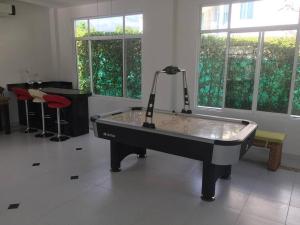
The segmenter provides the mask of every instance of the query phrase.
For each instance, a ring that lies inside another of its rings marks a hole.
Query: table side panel
[[[95,133],[99,138],[103,138],[108,140],[112,140],[118,142],[136,147],[146,148],[162,152],[180,156],[192,159],[211,162],[213,149],[213,144],[209,143],[201,142],[165,135],[155,133],[132,129],[124,127],[120,127],[107,124],[96,123],[95,128],[97,129]]]

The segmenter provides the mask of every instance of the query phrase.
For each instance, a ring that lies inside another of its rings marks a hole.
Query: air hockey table
[[[213,201],[215,198],[215,186],[218,178],[225,179],[229,179],[231,174],[231,165],[237,163],[250,147],[256,131],[257,124],[251,121],[229,118],[195,114],[188,114],[154,110],[153,120],[157,128],[151,129],[143,126],[146,110],[147,109],[137,107],[96,116],[91,117],[95,136],[104,139],[110,140],[111,162],[111,172],[121,172],[121,161],[127,156],[131,154],[137,154],[139,158],[145,158],[146,153],[146,149],[149,149],[196,160],[203,161],[202,190],[202,194],[201,198],[205,201]]]

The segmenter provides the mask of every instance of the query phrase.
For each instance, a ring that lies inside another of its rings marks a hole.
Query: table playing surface
[[[153,123],[155,123],[156,129],[164,131],[169,132],[198,137],[217,140],[231,140],[236,138],[241,130],[247,126],[238,120],[234,120],[230,121],[230,119],[222,120],[219,118],[209,118],[198,116],[171,113],[159,112],[154,112],[153,117]],[[145,120],[145,110],[130,110],[122,113],[110,115],[104,118],[104,120],[116,123],[120,123],[129,125],[133,126],[142,127],[142,125]]]

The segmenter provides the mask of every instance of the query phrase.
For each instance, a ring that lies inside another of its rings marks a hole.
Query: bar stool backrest
[[[30,89],[28,90],[29,94],[33,97],[33,102],[38,103],[42,103],[46,102],[44,98],[43,97],[44,95],[48,95],[47,94],[39,90],[35,89]]]
[[[44,95],[43,97],[46,102],[48,103],[48,107],[51,108],[65,108],[71,105],[71,101],[67,98],[62,96],[56,95]]]
[[[27,89],[21,88],[12,88],[12,90],[15,94],[18,100],[31,100],[32,98]]]

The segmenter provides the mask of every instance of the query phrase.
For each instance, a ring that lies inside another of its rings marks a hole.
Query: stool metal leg
[[[27,127],[25,131],[25,133],[32,133],[37,132],[37,129],[30,128],[29,115],[28,106],[28,102],[29,101],[25,100],[25,105],[26,115],[26,119]]]
[[[44,108],[44,104],[42,101],[41,105],[42,121],[42,133],[35,135],[37,137],[45,138],[53,136],[53,134],[48,132],[46,132],[45,125],[45,119]]]
[[[61,135],[61,129],[60,114],[60,110],[61,109],[57,108],[57,129],[58,133],[57,131],[57,136],[50,139],[52,141],[57,142],[61,142],[66,140],[70,138],[69,137]]]
[[[61,136],[61,128],[60,125],[61,127],[60,120],[60,111],[58,107],[57,109],[57,118],[58,132],[57,137],[60,138]]]

